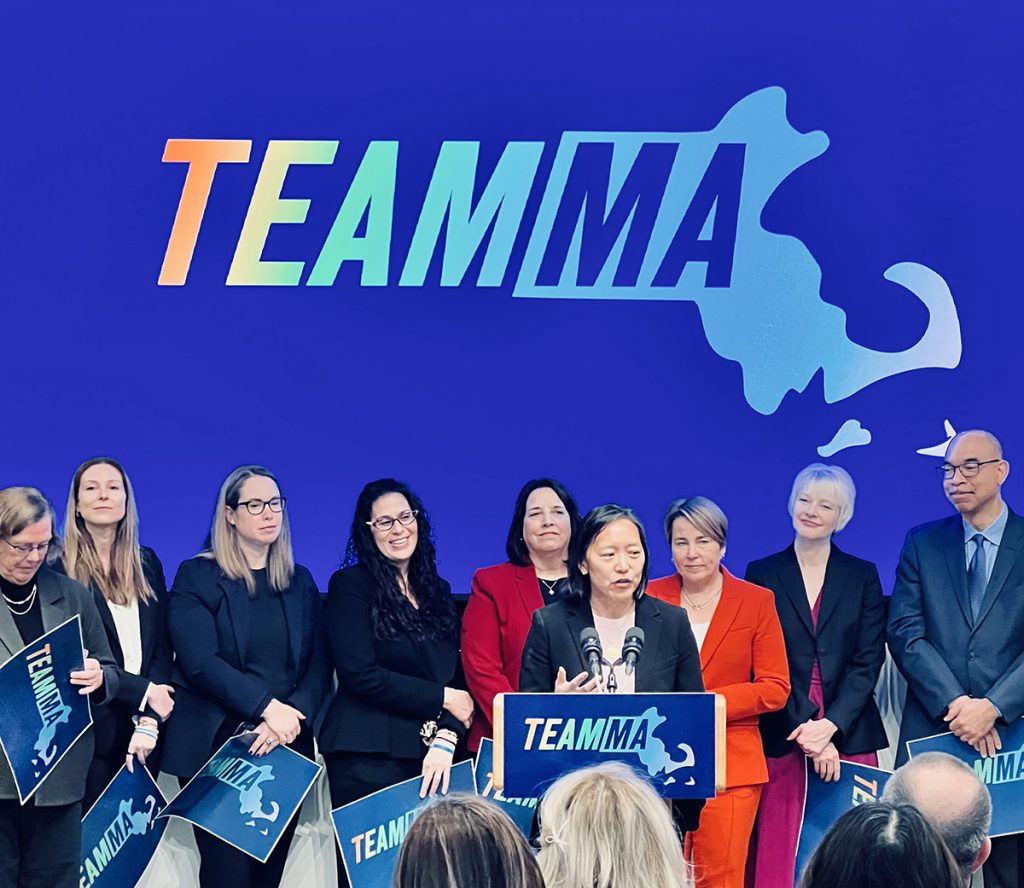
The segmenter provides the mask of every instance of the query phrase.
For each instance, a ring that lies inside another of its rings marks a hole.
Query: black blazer
[[[644,650],[636,666],[635,687],[638,692],[704,691],[699,654],[685,610],[670,606],[645,594],[636,604],[636,625],[645,632]],[[579,644],[580,631],[595,625],[589,599],[572,599],[553,603],[535,611],[523,651],[519,688],[520,692],[552,692],[559,667],[564,667],[569,679],[587,670]]]
[[[779,758],[795,747],[786,738],[797,726],[817,715],[817,708],[808,697],[814,660],[818,660],[822,679],[825,716],[839,728],[833,740],[840,753],[849,755],[877,751],[889,744],[873,694],[885,656],[885,630],[887,607],[875,564],[841,552],[833,542],[826,568],[819,609],[819,620],[815,631],[802,577],[793,545],[781,552],[750,563],[744,579],[772,590],[783,631],[790,669],[791,693],[784,709],[759,717],[765,755]]]
[[[81,584],[44,565],[37,571],[36,580],[44,630],[49,632],[76,614],[80,616],[83,643],[90,656],[100,662],[104,678],[102,686],[89,697],[94,718],[101,708],[93,704],[104,704],[117,694],[119,678],[92,594]],[[81,800],[85,794],[87,773],[94,753],[94,732],[88,729],[71,748],[33,797],[33,803],[40,807],[67,805]],[[23,649],[24,643],[8,607],[0,608],[0,663]],[[17,788],[6,755],[0,755],[0,800],[18,799]]]
[[[91,589],[119,675],[119,687],[109,705],[94,710],[95,754],[103,758],[124,757],[134,729],[132,716],[139,714],[139,707],[150,682],[157,684],[169,683],[173,658],[166,622],[167,591],[162,565],[152,548],[141,547],[142,566],[145,577],[156,596],[155,600],[139,602],[139,614],[142,654],[141,673],[137,675],[124,671],[124,655],[111,610],[101,591],[95,587]],[[156,773],[163,744],[159,745],[146,763]],[[63,573],[65,569],[62,562],[57,562],[53,568]],[[159,720],[159,715],[147,707],[146,714]]]
[[[646,595],[636,602],[635,623],[645,634],[644,649],[635,669],[635,691],[640,692],[701,692],[705,690],[701,670],[699,652],[685,611]],[[535,611],[523,651],[519,687],[520,692],[552,692],[559,667],[564,667],[568,678],[587,670],[579,644],[580,631],[595,624],[589,600],[574,598],[553,603]],[[675,800],[673,810],[685,831],[697,830],[705,800]]]
[[[213,559],[199,556],[181,564],[170,592],[167,615],[170,638],[176,657],[171,677],[175,690],[175,709],[165,728],[163,771],[178,776],[191,778],[208,759],[218,742],[223,742],[242,721],[257,724],[273,695],[261,680],[246,670],[249,633],[250,601],[245,582],[225,577]],[[282,593],[290,656],[282,658],[282,670],[293,667],[293,689],[282,701],[304,713],[302,737],[311,737],[312,726],[328,688],[329,668],[324,637],[320,594],[307,568],[296,564],[291,586]]]
[[[424,722],[432,720],[463,738],[467,729],[443,707],[444,687],[464,688],[459,657],[459,619],[456,613],[450,637],[431,641],[402,631],[393,639],[376,639],[373,628],[372,605],[375,581],[367,568],[357,565],[335,572],[329,583],[326,612],[328,638],[338,681],[337,693],[330,704],[318,736],[320,750],[330,752],[384,753],[397,758],[422,758],[426,750],[419,735]]]

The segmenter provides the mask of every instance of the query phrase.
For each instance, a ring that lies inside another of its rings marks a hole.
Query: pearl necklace
[[[29,613],[34,605],[37,592],[37,585],[34,583],[30,594],[25,598],[19,601],[10,600],[5,594],[3,597],[13,615],[23,616]],[[27,605],[23,611],[16,610],[16,608]]]

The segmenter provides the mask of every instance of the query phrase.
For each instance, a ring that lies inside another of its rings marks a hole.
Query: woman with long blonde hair
[[[174,704],[169,682],[173,657],[166,629],[166,588],[162,564],[152,549],[140,546],[138,514],[131,483],[122,465],[110,457],[96,457],[83,462],[75,472],[69,492],[64,523],[64,547],[60,566],[73,579],[92,590],[119,673],[119,687],[109,706],[94,710],[96,748],[88,776],[84,805],[87,811],[127,759],[130,768],[136,759],[156,772],[159,767],[158,753],[154,753],[161,723],[171,715]]]
[[[546,888],[691,888],[692,882],[684,861],[682,843],[674,825],[668,804],[658,796],[649,782],[625,764],[609,762],[575,771],[560,778],[547,790],[539,805],[540,839],[541,848],[538,858]]]
[[[253,726],[252,754],[260,757],[282,743],[311,759],[314,754],[312,726],[328,687],[329,673],[319,592],[309,570],[293,561],[286,503],[275,476],[264,467],[249,465],[231,471],[220,488],[207,545],[199,555],[182,563],[173,584],[168,611],[168,626],[176,657],[173,674],[178,709],[169,725],[163,766],[166,772],[190,780],[225,741],[239,732],[240,722]],[[194,833],[200,854],[200,885],[204,888],[268,888],[279,884],[298,818],[295,814],[265,865],[203,830]]]

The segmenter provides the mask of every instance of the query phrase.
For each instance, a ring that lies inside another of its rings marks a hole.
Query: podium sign
[[[977,751],[950,733],[942,734],[907,742],[909,757],[932,751],[947,753],[963,761],[971,767],[989,790],[992,803],[992,822],[989,832],[989,837],[996,837],[1024,833],[1024,720],[1019,719],[1007,728],[997,728],[1003,747],[995,756],[983,758]]]
[[[725,700],[712,693],[616,694],[516,694],[497,695],[494,706],[495,724],[493,782],[507,796],[532,798],[540,795],[545,785],[567,772],[605,761],[620,761],[643,771],[663,798],[712,798],[725,783]]]

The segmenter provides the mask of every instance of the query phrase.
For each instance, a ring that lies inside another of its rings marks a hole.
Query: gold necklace
[[[714,594],[706,601],[700,604],[695,603],[691,597],[690,597],[681,586],[681,594],[686,603],[695,610],[703,610],[715,602],[721,594],[723,587],[721,584]]]
[[[29,613],[34,605],[37,592],[37,584],[33,584],[30,594],[25,598],[19,601],[13,601],[3,594],[3,597],[13,615],[23,616]],[[24,605],[28,606],[22,611],[15,609]]]

